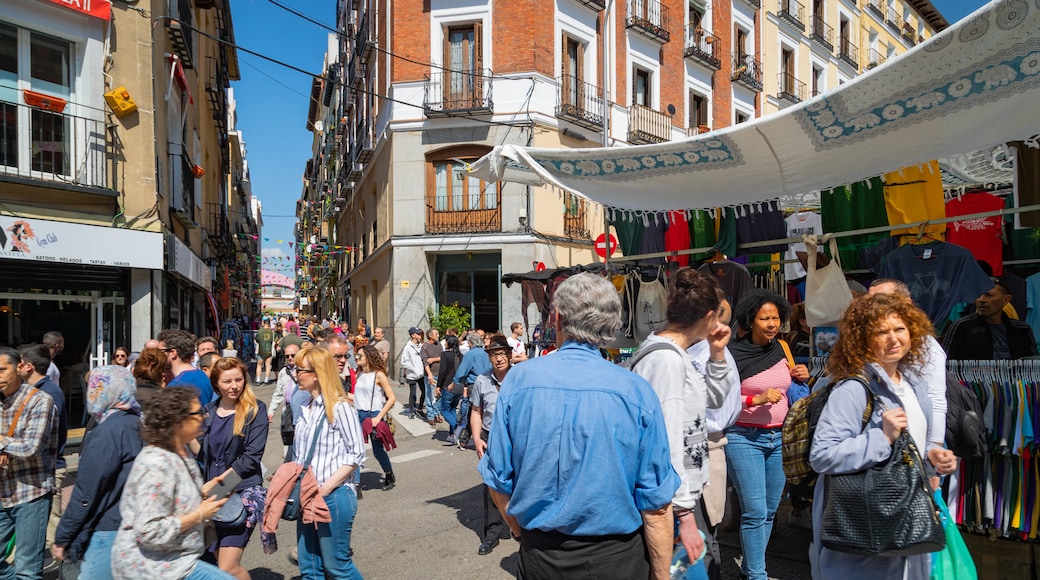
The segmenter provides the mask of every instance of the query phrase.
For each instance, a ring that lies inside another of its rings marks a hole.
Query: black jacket
[[[95,531],[117,531],[121,523],[119,504],[122,491],[134,461],[143,446],[140,433],[141,417],[137,414],[120,411],[110,416],[87,434],[80,453],[77,479],[70,500],[55,533],[55,544],[66,546],[66,557],[73,561],[81,560],[89,545],[90,539]]]
[[[232,468],[243,480],[236,490],[242,490],[262,483],[261,463],[268,436],[268,422],[266,406],[263,402],[257,400],[258,409],[255,416],[247,420],[243,435],[236,435],[225,445],[223,455],[223,464]],[[200,438],[201,447],[198,459],[203,468],[203,478],[209,480],[208,474],[215,458],[209,455],[208,438],[220,399],[216,399],[205,406],[208,413],[203,422],[203,434]]]
[[[952,323],[945,334],[943,345],[949,360],[994,360],[992,334],[984,319],[976,313],[972,313]],[[1006,330],[1011,359],[1019,359],[1038,355],[1037,344],[1029,325],[1024,322],[1010,319],[1006,314],[1001,314]]]

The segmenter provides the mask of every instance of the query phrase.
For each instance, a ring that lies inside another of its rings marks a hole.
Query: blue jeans
[[[40,580],[42,576],[47,525],[51,508],[52,494],[48,493],[37,499],[8,508],[0,509],[0,546],[5,546],[10,540],[13,533],[15,537],[15,553],[13,566],[4,561],[0,561],[0,580]]]
[[[111,569],[111,556],[112,548],[117,531],[96,531],[92,534],[89,546],[83,557],[80,567],[80,577],[86,579],[111,580],[113,577]]]
[[[729,475],[733,482],[742,507],[740,534],[743,555],[742,572],[751,580],[767,580],[765,557],[766,550],[776,513],[786,481],[782,465],[781,428],[754,428],[734,426],[726,430],[727,441],[726,454]]]
[[[217,566],[200,560],[195,565],[193,569],[184,580],[235,580],[235,577],[224,571],[220,570]],[[81,571],[81,578],[93,578],[89,576],[83,576]]]
[[[467,429],[469,425],[470,401],[471,400],[467,397],[461,399],[457,428],[452,430],[457,438],[461,434],[463,430]]]
[[[427,377],[425,382],[426,396],[425,406],[428,419],[433,419],[438,415],[440,415],[439,408],[435,401],[436,397],[435,398],[436,379],[431,380]]]
[[[458,422],[455,407],[461,395],[453,393],[443,388],[440,400],[440,413],[448,424],[450,433],[454,434],[455,428]]]
[[[392,472],[392,468],[389,457],[380,439],[372,434],[367,434],[373,450],[373,454],[380,465],[385,474]],[[379,413],[378,411],[368,411],[358,410],[359,421],[363,424],[365,418],[375,418]]]
[[[298,550],[298,563],[302,580],[323,580],[327,577],[339,580],[362,579],[362,575],[352,561],[351,537],[352,527],[357,508],[357,499],[354,491],[346,486],[341,486],[324,498],[329,508],[332,523],[304,524],[301,519],[297,524]]]

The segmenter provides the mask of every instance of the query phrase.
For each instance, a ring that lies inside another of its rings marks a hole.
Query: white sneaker
[[[804,509],[800,515],[796,515],[792,512],[789,516],[788,520],[788,524],[792,527],[809,530],[812,530],[812,523],[811,514],[808,509]]]

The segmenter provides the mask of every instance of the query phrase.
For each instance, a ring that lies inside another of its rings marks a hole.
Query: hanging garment
[[[722,214],[718,221],[718,227],[717,240],[715,246],[719,252],[726,256],[737,256],[737,216],[733,207],[716,210],[717,215],[720,210]]]
[[[884,195],[888,223],[893,225],[906,224],[922,221],[941,220],[946,217],[941,176],[938,161],[932,161],[922,166],[915,165],[884,175]],[[945,223],[927,224],[925,232],[936,239],[942,241],[946,228]],[[890,236],[907,235],[917,235],[921,229],[917,227],[892,230]]]
[[[879,176],[871,179],[830,190],[825,190],[820,193],[821,215],[824,233],[843,232],[889,225],[884,198],[883,182]],[[838,244],[842,263],[846,269],[859,269],[859,250],[875,245],[879,241],[889,237],[888,233],[863,234],[838,238]]]
[[[1026,279],[1026,288],[1027,308],[1026,321],[1030,326],[1033,332],[1034,336],[1040,336],[1040,272],[1031,276]]]
[[[534,304],[539,312],[539,324],[544,324],[548,317],[548,302],[546,298],[546,282],[538,280],[521,280],[522,304],[522,316],[525,328],[531,328],[528,312],[530,305]]]
[[[666,214],[669,226],[665,232],[664,237],[664,251],[677,251],[692,249],[691,242],[690,229],[686,217],[685,212],[679,211],[676,211]],[[665,261],[678,263],[680,267],[689,265],[690,254],[683,254],[681,255],[667,257]]]
[[[704,263],[698,270],[712,275],[724,292],[731,305],[737,305],[744,292],[753,287],[750,276],[746,267],[730,260],[720,260],[720,261]]]
[[[653,214],[648,217],[648,222],[644,227],[642,241],[639,252],[641,254],[662,253],[665,249],[665,232],[667,228],[666,220],[667,216],[663,214]],[[637,262],[641,265],[658,265],[666,263],[663,257],[642,259]]]
[[[1025,144],[1025,142],[1008,142],[1010,149],[1014,151],[1015,179],[1014,186],[1016,207],[1021,207],[1040,204],[1040,149]],[[1040,211],[1031,211],[1018,214],[1015,228],[1031,228],[1040,227]]]
[[[619,210],[615,212],[615,219],[610,220],[610,225],[613,226],[618,239],[619,248],[624,256],[630,256],[639,254],[642,243],[644,227],[642,217],[629,212]]]
[[[805,235],[817,236],[823,233],[822,219],[819,213],[808,211],[794,213],[787,217],[785,221],[787,232],[787,237],[799,238]],[[785,277],[789,280],[795,280],[806,276],[806,271],[800,262],[784,263]],[[805,243],[798,242],[790,245],[789,249],[784,255],[784,260],[798,260],[796,252],[805,252]]]
[[[702,210],[693,210],[688,221],[689,228],[691,248],[713,247],[716,242],[714,225],[714,221],[709,212]],[[698,261],[710,256],[713,252],[708,252],[701,254],[692,255],[691,260]]]
[[[666,314],[667,304],[667,290],[662,282],[656,278],[649,282],[640,279],[638,293],[635,299],[634,326],[634,336],[637,344],[641,344],[651,333],[662,330],[667,322]]]
[[[925,312],[934,323],[944,320],[953,306],[960,302],[972,301],[994,287],[993,283],[983,271],[969,251],[959,246],[943,242],[935,242],[922,245],[905,245],[887,255],[882,263],[880,277],[899,279],[907,284],[914,302]]]
[[[622,305],[621,326],[615,334],[613,341],[603,346],[607,348],[628,348],[638,346],[634,338],[634,296],[636,292],[637,279],[635,275],[615,275],[611,279]]]
[[[782,239],[786,237],[787,229],[779,203],[774,201],[769,201],[761,204],[745,204],[734,209],[737,215],[736,223],[738,244]],[[768,254],[787,251],[788,244],[776,244],[772,245],[738,249],[736,255],[742,256],[752,254]]]
[[[968,249],[976,259],[988,263],[996,276],[1003,275],[1003,235],[1004,221],[1002,216],[991,216],[957,221],[948,223],[947,241]],[[946,216],[951,217],[1003,210],[1005,202],[1000,198],[988,193],[981,192],[966,194],[952,199],[946,203]]]

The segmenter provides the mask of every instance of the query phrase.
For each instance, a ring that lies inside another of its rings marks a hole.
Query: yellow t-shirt
[[[938,161],[932,161],[922,166],[911,166],[883,176],[885,203],[889,223],[894,225],[912,223],[928,220],[941,220],[946,218],[941,176]],[[934,240],[944,240],[946,228],[945,222],[926,225],[926,232]],[[904,228],[891,231],[891,236],[906,235],[917,235],[920,228]]]

